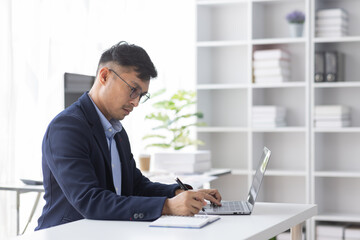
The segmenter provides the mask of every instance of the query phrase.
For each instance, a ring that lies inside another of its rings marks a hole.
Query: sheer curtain
[[[106,49],[121,39],[144,47],[154,62],[159,72],[159,77],[151,82],[150,93],[164,87],[173,90],[180,88],[193,88],[195,75],[195,18],[195,1],[169,0],[89,0],[78,1],[68,0],[1,0],[0,5],[0,70],[1,74],[0,103],[0,183],[16,181],[20,178],[41,178],[41,142],[47,126],[53,117],[63,109],[63,72],[70,72],[94,75],[100,54]],[[149,106],[139,106],[123,123],[129,134],[134,156],[141,150],[141,136],[150,129],[143,122],[144,115],[149,111]],[[11,236],[15,233],[15,198],[13,193],[0,192],[0,239]]]

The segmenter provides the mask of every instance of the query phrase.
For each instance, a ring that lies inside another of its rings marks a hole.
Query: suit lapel
[[[98,115],[94,106],[89,96],[88,97],[88,92],[85,92],[79,99],[81,107],[92,129],[93,134],[97,143],[98,144],[105,159],[106,164],[110,173],[112,178],[111,163],[111,158],[106,138],[103,128]]]

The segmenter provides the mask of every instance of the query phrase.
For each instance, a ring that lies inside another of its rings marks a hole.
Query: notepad
[[[150,223],[149,227],[159,227],[180,228],[193,228],[198,229],[203,227],[207,225],[220,219],[220,216],[214,215],[196,215],[192,217],[188,216],[174,216],[164,215],[159,218],[151,223]]]

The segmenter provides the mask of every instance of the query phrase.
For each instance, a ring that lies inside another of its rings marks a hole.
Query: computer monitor
[[[76,101],[77,101],[80,96],[85,92],[91,89],[92,86],[94,82],[95,78],[94,76],[80,74],[72,73],[67,73],[67,71],[64,75],[64,106],[65,108],[69,106]]]

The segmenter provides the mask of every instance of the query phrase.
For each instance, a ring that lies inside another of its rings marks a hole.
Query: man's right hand
[[[204,201],[205,193],[194,191],[185,191],[181,193],[172,198],[166,200],[163,208],[162,213],[164,215],[175,215],[188,216],[192,216],[198,213],[202,208],[204,206],[207,204],[205,200]]]

